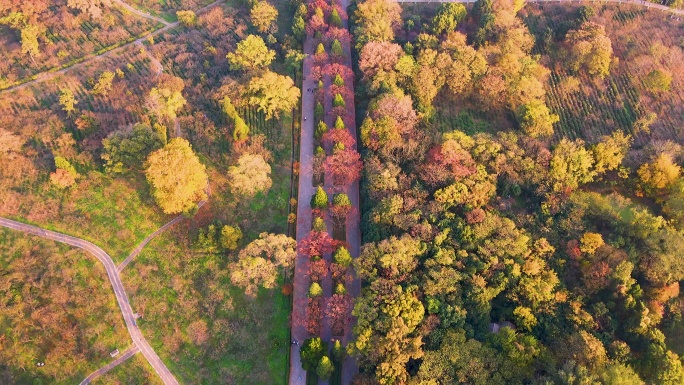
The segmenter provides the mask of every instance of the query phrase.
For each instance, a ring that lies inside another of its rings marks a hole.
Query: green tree
[[[567,33],[566,40],[570,46],[570,65],[576,72],[583,68],[589,74],[596,77],[603,78],[608,75],[613,53],[612,46],[610,38],[606,35],[604,26],[593,22],[586,22],[577,30],[572,30]]]
[[[307,371],[312,371],[317,368],[322,358],[327,353],[327,344],[321,341],[320,337],[313,337],[305,340],[302,344],[300,349],[300,353],[302,368]]]
[[[669,91],[672,81],[672,74],[665,70],[656,69],[652,71],[648,74],[644,80],[644,83],[648,89],[658,92],[664,92]]]
[[[97,82],[93,88],[93,94],[97,95],[106,96],[112,89],[112,83],[115,76],[113,72],[109,71],[104,71],[99,77]]]
[[[315,139],[320,141],[324,135],[328,132],[328,128],[326,124],[323,120],[320,120],[317,125],[314,134]]]
[[[368,42],[375,41],[390,41],[394,39],[394,28],[401,24],[401,9],[397,2],[390,0],[367,0],[358,4],[354,14],[357,20],[354,32],[357,42],[357,48],[359,49]]]
[[[599,371],[598,378],[602,385],[643,385],[644,383],[631,367],[621,363],[610,363]]]
[[[631,145],[632,140],[631,135],[626,135],[621,131],[618,130],[613,132],[610,136],[603,136],[600,141],[592,149],[595,162],[594,166],[597,174],[603,174],[604,172],[617,169],[626,155]]]
[[[268,67],[275,58],[275,51],[268,49],[265,43],[261,37],[254,35],[248,35],[246,38],[237,44],[236,51],[227,54],[231,70],[240,70],[255,71],[262,68]]]
[[[261,233],[258,238],[248,244],[239,254],[238,261],[229,264],[230,278],[233,284],[245,290],[245,294],[251,297],[255,296],[259,287],[270,289],[276,286],[279,267],[285,275],[290,275],[296,253],[296,241],[283,234],[275,234]]]
[[[158,204],[166,214],[172,214],[189,211],[195,207],[198,202],[207,198],[205,191],[208,181],[205,167],[194,153],[188,141],[182,138],[174,138],[164,147],[151,153],[148,157],[145,173],[147,180],[151,187],[153,195]]]
[[[333,256],[334,262],[343,267],[348,267],[352,264],[353,260],[350,253],[349,252],[344,246],[340,246],[333,254]]]
[[[274,33],[277,27],[276,22],[278,15],[278,10],[266,1],[256,1],[252,7],[250,13],[250,19],[252,24],[260,33]]]
[[[138,123],[130,130],[118,130],[111,133],[102,141],[103,148],[103,152],[101,156],[105,163],[105,170],[110,173],[123,173],[127,171],[139,169],[150,153],[161,148],[164,144],[157,134],[147,125]]]
[[[190,10],[180,10],[175,12],[178,20],[183,26],[188,27],[194,27],[197,23],[197,18],[195,12],[194,12]]]
[[[220,242],[223,248],[229,250],[233,250],[237,249],[239,243],[243,236],[242,232],[240,228],[236,226],[229,226],[227,225],[222,227],[220,238]]]
[[[67,88],[61,88],[60,93],[59,102],[65,112],[70,116],[75,110],[75,105],[79,103],[74,98],[73,92]]]
[[[187,102],[180,90],[176,90],[167,88],[163,88],[153,87],[148,95],[147,106],[150,110],[161,118],[167,118],[172,120],[176,118],[176,114]]]
[[[465,19],[467,12],[465,8],[462,4],[454,3],[444,3],[441,4],[437,13],[432,21],[432,30],[435,35],[438,35],[454,31],[459,23]]]
[[[336,39],[332,42],[331,47],[331,54],[334,56],[338,57],[342,57],[344,56],[344,52],[341,44],[339,40]]]
[[[338,28],[342,28],[343,27],[343,23],[338,11],[337,8],[333,8],[330,14],[329,19],[329,23],[330,25]]]
[[[577,189],[580,184],[591,182],[596,174],[593,168],[594,160],[592,154],[585,149],[583,141],[579,139],[573,142],[564,137],[553,150],[553,155],[550,166],[549,175],[551,182],[551,187],[553,191],[560,192]]]
[[[342,96],[338,93],[337,95],[336,93],[333,99],[333,107],[342,107],[344,108],[346,104]]]
[[[542,100],[534,99],[528,103],[521,105],[518,110],[518,119],[521,129],[527,134],[535,138],[538,137],[548,137],[553,135],[553,124],[557,123],[560,119],[558,115],[551,113],[547,106]]]
[[[335,368],[331,360],[327,356],[323,356],[319,362],[316,369],[316,373],[320,379],[328,379],[331,375],[335,369]]]
[[[314,195],[311,200],[311,208],[326,209],[328,206],[328,197],[324,189],[320,186],[319,185]]]
[[[295,86],[293,81],[290,77],[279,75],[270,71],[268,71],[260,77],[256,77],[252,78],[248,86],[249,103],[257,108],[266,114],[266,119],[269,120],[274,117],[278,119],[283,112],[289,112],[297,106],[301,95],[299,88]]]

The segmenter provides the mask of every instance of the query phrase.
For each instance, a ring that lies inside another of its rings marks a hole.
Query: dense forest
[[[398,4],[385,0],[359,1],[353,13],[362,106],[357,108],[364,153],[364,247],[353,267],[366,284],[355,304],[355,339],[348,349],[366,370],[356,383],[475,384],[679,384],[684,382],[678,335],[683,325],[679,282],[684,276],[680,173],[679,116],[667,113],[681,108],[681,29],[671,29],[625,42],[619,27],[650,30],[651,21],[636,9],[613,10],[605,6],[558,7],[527,5],[521,2],[478,0],[470,10],[456,3],[404,13]],[[597,96],[611,104],[597,111],[588,127],[565,119],[582,116],[585,100]],[[621,120],[622,102],[639,104]],[[618,118],[611,120],[596,115],[607,111]],[[670,118],[677,125],[669,132]]]

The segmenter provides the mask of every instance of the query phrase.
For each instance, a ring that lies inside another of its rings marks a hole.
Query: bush
[[[342,96],[339,93],[335,95],[333,101],[333,107],[343,107],[343,109],[346,105],[346,104]]]
[[[341,44],[339,40],[335,39],[332,44],[331,49],[331,53],[333,56],[340,57],[344,56],[344,52]]]
[[[324,121],[322,120],[320,121],[319,121],[315,131],[314,136],[316,140],[321,140],[324,134],[328,132],[328,128]]]
[[[343,283],[338,283],[335,288],[335,294],[342,295],[346,294],[346,289]]]
[[[314,117],[319,120],[323,118],[324,114],[324,108],[321,102],[317,102],[315,109]]]
[[[336,74],[334,79],[333,82],[336,86],[342,87],[345,84],[343,78],[338,74]]]
[[[342,246],[336,250],[333,255],[334,261],[336,263],[341,266],[346,268],[350,266],[352,262],[352,258],[349,252],[345,247]]]
[[[339,115],[336,119],[336,120],[334,125],[335,129],[345,129],[345,125],[343,120]]]
[[[322,289],[319,283],[315,282],[313,282],[310,286],[308,295],[312,298],[319,297],[323,294]]]
[[[329,19],[329,24],[338,28],[342,28],[343,24],[340,16],[339,13],[336,8],[333,8],[333,9],[330,14]]]
[[[336,206],[351,206],[351,202],[347,194],[343,193],[339,193],[334,196],[333,200],[333,204]]]
[[[322,379],[328,379],[335,369],[333,364],[331,360],[327,356],[323,356],[320,360],[317,368],[316,369],[316,374]]]
[[[325,52],[325,48],[323,44],[321,43],[319,43],[316,48],[315,53],[317,55],[326,53]]]
[[[323,219],[324,218],[317,217],[313,219],[312,228],[315,231],[327,231],[327,227]]]
[[[316,192],[312,198],[311,202],[311,206],[312,208],[325,209],[328,207],[328,197],[326,193],[323,188],[319,186],[316,191]]]

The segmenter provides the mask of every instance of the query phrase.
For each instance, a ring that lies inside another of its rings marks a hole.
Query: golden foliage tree
[[[289,111],[297,106],[301,95],[300,89],[295,86],[293,81],[290,77],[277,74],[271,71],[267,71],[263,76],[252,78],[248,86],[249,104],[256,107],[266,114],[266,119],[269,120],[274,117],[279,119],[280,113]]]
[[[164,147],[151,153],[147,160],[147,168],[144,172],[151,187],[154,198],[165,213],[172,214],[189,211],[195,207],[198,202],[207,198],[205,191],[208,181],[205,167],[194,153],[188,141],[182,138],[174,138]]]
[[[262,155],[256,154],[243,154],[238,160],[238,164],[229,168],[230,184],[233,191],[239,195],[252,196],[259,192],[264,192],[271,188],[272,182],[270,177],[271,169],[270,165],[266,162]]]
[[[252,24],[256,27],[259,32],[264,33],[274,32],[276,28],[276,22],[278,15],[277,9],[266,1],[257,1],[252,7],[250,13],[250,19]]]

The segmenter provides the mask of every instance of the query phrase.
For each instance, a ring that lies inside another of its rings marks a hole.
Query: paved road
[[[83,249],[94,255],[104,266],[114,291],[119,306],[129,333],[134,343],[138,347],[155,371],[166,385],[178,385],[178,382],[153,349],[145,339],[135,322],[135,318],[126,293],[115,265],[110,256],[99,247],[87,241],[74,237],[4,218],[0,218],[0,226],[5,227],[44,238],[49,239]]]
[[[90,383],[94,379],[106,373],[113,368],[124,362],[134,355],[140,351],[138,347],[134,345],[134,346],[126,351],[119,357],[115,360],[103,367],[97,370],[92,373],[82,381],[79,385],[86,385]]]
[[[148,19],[156,21],[165,25],[169,25],[170,23],[165,20],[161,18],[150,15],[149,13],[143,12],[133,7],[121,0],[112,0],[117,4],[131,12],[144,18],[148,18]]]
[[[660,10],[673,13],[673,14],[684,15],[684,10],[680,9],[671,8],[667,6],[640,0],[526,0],[526,2],[541,3],[566,3],[597,2],[597,1],[619,3],[632,4]],[[470,3],[474,3],[476,0],[395,0],[400,3],[438,3],[447,2]]]
[[[89,55],[82,58],[80,62],[60,70],[53,72],[45,72],[35,75],[39,77],[34,80],[4,89],[0,90],[0,94],[15,90],[19,90],[36,83],[49,80],[70,70],[81,67],[96,59],[106,57],[116,52],[119,52],[135,44],[140,44],[144,41],[163,32],[173,28],[179,25],[179,21],[172,23],[168,23],[163,27],[147,34],[138,39],[98,55]],[[196,13],[201,13],[211,8],[225,2],[222,0],[218,0],[213,3],[199,9]]]
[[[308,54],[303,63],[303,79],[302,112],[300,144],[300,165],[298,193],[297,220],[297,244],[311,232],[311,209],[309,202],[315,191],[312,185],[313,157],[313,140],[314,94],[305,90],[316,86],[310,78],[314,48],[312,39],[307,38],[304,44],[304,52]],[[306,320],[306,307],[309,284],[308,269],[308,257],[298,252],[295,262],[295,272],[293,282],[293,300],[292,319]],[[301,366],[299,346],[291,345],[289,385],[305,385],[306,373]],[[302,322],[292,325],[291,338],[301,344],[309,335]]]

